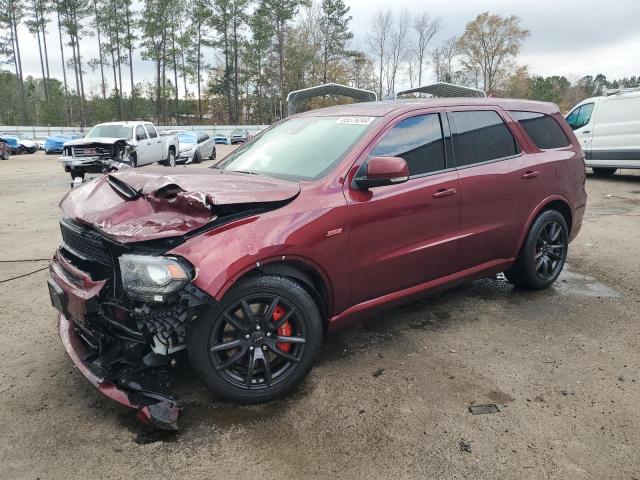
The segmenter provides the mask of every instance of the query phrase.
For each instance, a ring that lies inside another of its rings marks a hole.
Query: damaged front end
[[[268,178],[200,169],[169,175],[151,169],[129,170],[101,177],[67,193],[60,204],[65,216],[61,222],[62,244],[56,252],[50,266],[49,290],[52,304],[60,313],[60,333],[67,352],[83,375],[104,394],[122,404],[137,410],[140,419],[161,428],[177,429],[178,406],[171,392],[171,372],[177,361],[177,352],[184,349],[189,328],[206,307],[218,305],[212,296],[193,285],[198,273],[195,265],[170,252],[182,243],[225,224],[280,207],[299,195],[300,185]]]
[[[164,257],[162,244],[140,247],[123,245],[109,240],[95,231],[66,218],[60,222],[64,244],[56,252],[50,267],[49,289],[52,303],[60,312],[60,335],[67,352],[80,371],[101,393],[123,405],[137,410],[139,419],[156,427],[176,430],[179,411],[176,400],[171,393],[172,368],[177,364],[173,354],[185,348],[186,328],[196,319],[201,308],[215,301],[190,283],[195,273],[186,261],[173,257]]]
[[[135,153],[135,145],[124,139],[118,139],[111,142],[85,142],[81,144],[76,141],[69,145],[65,145],[60,159],[65,171],[70,173],[73,178],[83,178],[86,173],[107,173],[120,170],[131,166]]]

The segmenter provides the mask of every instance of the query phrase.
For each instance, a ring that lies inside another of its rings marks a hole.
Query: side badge
[[[330,237],[341,234],[343,232],[343,228],[338,228],[327,231],[326,237]]]

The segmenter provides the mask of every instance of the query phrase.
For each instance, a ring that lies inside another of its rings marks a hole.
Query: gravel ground
[[[48,300],[46,270],[0,285],[0,479],[115,478],[387,478],[640,479],[640,375],[639,371],[640,175],[626,171],[609,179],[587,178],[589,201],[583,230],[570,249],[567,269],[553,289],[534,293],[515,290],[500,278],[476,281],[431,298],[385,312],[327,338],[318,364],[302,387],[287,399],[261,406],[241,407],[219,402],[204,389],[185,365],[177,389],[184,408],[179,434],[153,433],[136,423],[133,413],[101,397],[72,366],[58,339],[55,313]],[[8,260],[49,258],[59,242],[57,203],[70,184],[53,156],[34,154],[0,162],[0,261],[0,280],[46,267],[46,261],[4,263]],[[467,409],[472,404],[496,403],[501,412],[474,416]]]

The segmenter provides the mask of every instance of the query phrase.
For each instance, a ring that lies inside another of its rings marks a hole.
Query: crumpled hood
[[[65,140],[65,146],[84,145],[95,143],[110,144],[114,144],[119,141],[126,141],[129,139],[121,138],[99,137],[92,138],[82,138],[71,140]]]
[[[137,242],[179,236],[205,225],[218,217],[217,207],[232,205],[249,209],[260,204],[288,201],[298,195],[300,188],[298,184],[263,176],[197,168],[182,168],[180,173],[168,173],[166,168],[131,169],[101,177],[94,181],[72,190],[63,197],[60,204],[66,218],[92,226],[110,238],[121,243]]]

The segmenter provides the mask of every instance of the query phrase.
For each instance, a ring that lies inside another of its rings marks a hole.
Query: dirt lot
[[[518,291],[499,278],[476,281],[436,297],[388,311],[327,339],[320,361],[300,390],[285,400],[261,406],[241,407],[217,402],[186,369],[177,391],[184,407],[180,434],[151,434],[139,425],[131,412],[101,397],[72,366],[58,339],[55,312],[49,304],[45,271],[0,284],[0,479],[8,478],[262,478],[359,478],[640,479],[640,445],[640,175],[627,174],[607,179],[587,178],[589,202],[583,230],[570,249],[569,266],[554,289],[535,293]],[[49,258],[59,242],[57,202],[68,188],[68,179],[52,156],[37,154],[0,162],[0,261],[0,281],[47,266],[45,261],[4,263],[8,260]],[[473,416],[466,410],[472,404],[497,403],[500,413]],[[471,452],[461,450],[461,441],[468,442]]]

